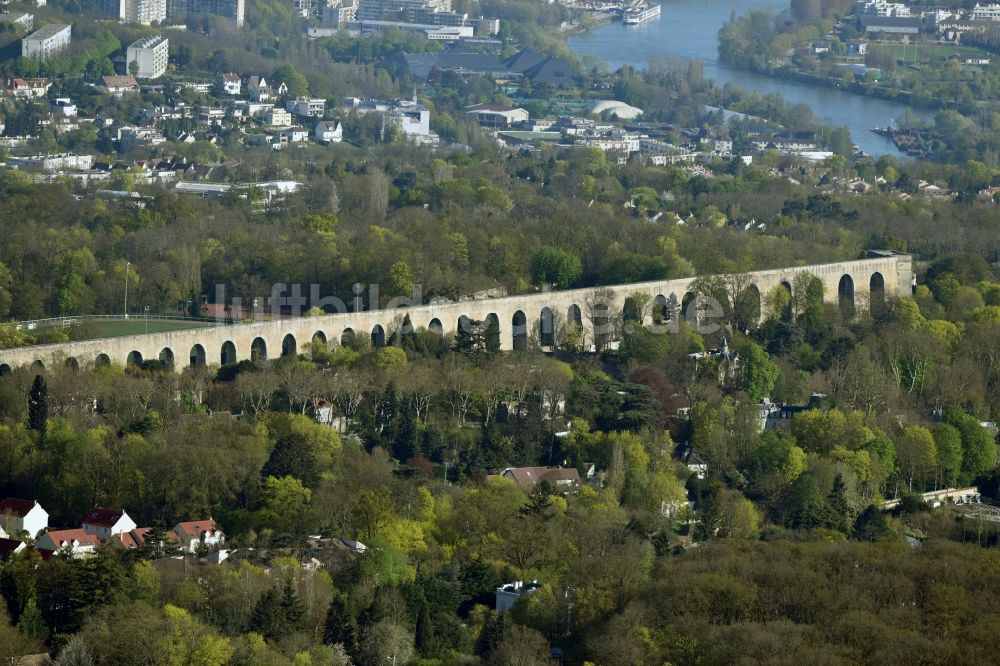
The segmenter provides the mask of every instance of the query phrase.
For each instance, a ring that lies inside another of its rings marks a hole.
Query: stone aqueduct
[[[614,293],[614,305],[619,313],[626,298],[638,291],[661,303],[673,293],[678,302],[686,302],[694,278],[687,278],[495,298],[477,299],[407,307],[403,310],[376,310],[204,327],[185,330],[0,350],[0,374],[25,365],[52,367],[60,363],[83,368],[105,363],[134,364],[157,358],[180,370],[189,365],[227,364],[243,360],[293,355],[317,336],[324,341],[341,341],[346,334],[371,336],[373,344],[383,346],[406,314],[414,328],[425,328],[445,335],[456,333],[461,318],[484,321],[494,316],[499,324],[501,349],[513,349],[554,319],[587,323],[586,302],[599,288]],[[910,256],[895,254],[853,261],[755,272],[749,274],[752,286],[762,296],[781,284],[790,289],[797,273],[810,272],[824,281],[826,302],[849,302],[864,307],[874,299],[911,295],[912,267]]]

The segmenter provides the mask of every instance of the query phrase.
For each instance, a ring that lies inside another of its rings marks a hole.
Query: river
[[[779,94],[789,102],[807,104],[816,116],[829,124],[848,127],[854,142],[865,152],[874,155],[886,154],[903,157],[891,141],[870,131],[873,127],[889,125],[890,120],[902,117],[907,105],[811,84],[769,77],[734,68],[718,60],[718,32],[734,11],[738,16],[757,9],[766,9],[776,13],[789,7],[789,0],[662,0],[661,16],[638,26],[626,26],[618,22],[603,25],[587,33],[570,37],[568,46],[580,56],[594,56],[616,69],[625,64],[643,68],[653,59],[689,59],[704,62],[704,75],[722,85],[729,83],[747,90]],[[932,118],[931,112],[914,110],[919,117]]]

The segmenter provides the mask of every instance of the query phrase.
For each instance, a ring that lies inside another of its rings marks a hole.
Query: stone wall
[[[256,341],[256,355],[270,358],[297,353],[318,334],[326,341],[340,341],[348,328],[359,336],[370,336],[379,342],[388,339],[408,315],[414,328],[438,329],[445,335],[455,335],[461,317],[482,322],[495,315],[499,324],[501,348],[507,350],[541,340],[542,327],[569,321],[572,312],[581,324],[586,346],[594,339],[594,294],[602,294],[609,313],[619,320],[626,297],[639,292],[652,299],[667,299],[672,293],[680,304],[690,300],[692,278],[671,280],[430,304],[394,310],[379,310],[205,327],[185,330],[0,350],[0,373],[36,362],[48,367],[65,362],[82,368],[108,362],[122,365],[143,360],[161,358],[179,370],[193,363],[210,365],[249,359]],[[912,264],[908,255],[895,255],[855,261],[753,272],[747,275],[761,300],[777,285],[792,287],[796,273],[810,272],[824,281],[826,301],[848,303],[858,312],[871,307],[873,286],[875,299],[907,297],[911,296]]]

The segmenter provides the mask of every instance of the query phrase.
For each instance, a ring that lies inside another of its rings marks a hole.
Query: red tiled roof
[[[206,519],[208,520],[181,522],[176,526],[176,530],[183,533],[188,539],[199,539],[202,532],[218,531],[218,527],[213,519]]]
[[[87,533],[82,529],[68,529],[48,532],[47,535],[58,548],[62,548],[76,541],[82,546],[92,546],[96,547],[100,545],[99,539],[95,536]]]
[[[521,487],[528,490],[533,489],[539,482],[546,481],[552,484],[568,483],[579,485],[581,480],[578,471],[574,468],[550,467],[523,467],[519,468],[508,468],[502,475],[511,477]]]
[[[100,527],[112,527],[121,519],[125,512],[119,509],[95,508],[88,511],[83,521],[83,524],[99,526]]]
[[[36,506],[36,502],[31,500],[24,500],[8,497],[0,502],[0,515],[5,514],[14,515],[23,518]]]
[[[143,545],[145,540],[145,535],[151,528],[146,527],[144,528],[137,528],[129,532],[122,532],[115,536],[123,547],[130,550],[137,549]]]

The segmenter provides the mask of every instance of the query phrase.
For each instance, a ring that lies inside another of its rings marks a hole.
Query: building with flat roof
[[[127,64],[129,72],[138,78],[156,79],[163,75],[167,70],[169,51],[169,40],[160,36],[148,36],[135,41],[127,47]]]
[[[22,39],[22,56],[33,58],[39,61],[45,61],[68,47],[71,41],[72,26],[61,24],[48,24]]]
[[[242,26],[245,18],[245,0],[167,0],[167,18],[176,22],[183,22],[188,16],[209,15],[217,15],[234,21],[237,26]]]
[[[18,27],[29,31],[33,29],[34,25],[34,17],[32,14],[23,12],[2,12],[0,15],[0,23],[8,23]]]

